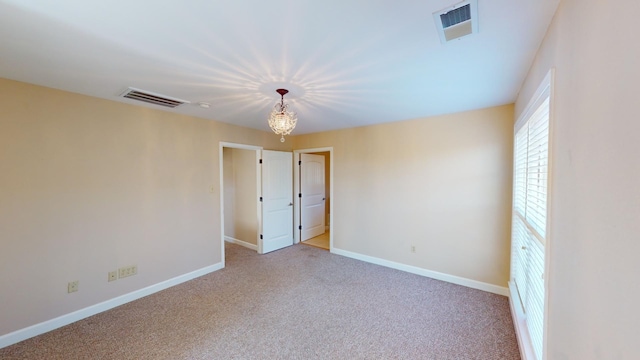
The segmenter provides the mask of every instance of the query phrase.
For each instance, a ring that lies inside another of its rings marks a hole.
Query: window
[[[516,123],[514,145],[514,171],[512,225],[511,280],[510,284],[513,306],[520,306],[521,321],[517,321],[516,325],[521,327],[518,332],[521,345],[529,350],[534,359],[542,359],[544,343],[545,281],[545,246],[548,242],[547,221],[548,207],[549,133],[550,93],[552,72],[545,79],[530,104]]]

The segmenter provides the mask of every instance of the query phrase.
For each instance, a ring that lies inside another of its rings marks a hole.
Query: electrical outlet
[[[108,281],[110,282],[112,281],[116,281],[118,277],[118,271],[116,270],[117,271],[112,271],[108,273]]]
[[[132,276],[137,274],[137,266],[135,265],[132,266],[124,267],[118,269],[118,277],[121,278]]]
[[[70,293],[77,292],[79,287],[79,281],[77,280],[68,283],[68,293]]]

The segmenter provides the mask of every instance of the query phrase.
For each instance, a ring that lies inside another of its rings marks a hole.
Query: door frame
[[[220,236],[221,254],[221,258],[222,266],[225,267],[225,242],[224,195],[224,148],[231,148],[249,150],[255,151],[256,159],[255,163],[256,169],[256,188],[258,196],[261,196],[262,191],[261,186],[261,167],[259,162],[263,148],[264,147],[251,145],[226,142],[221,141],[219,144],[219,185],[220,209],[220,226],[221,232]],[[262,227],[262,219],[261,204],[256,198],[256,214],[258,222],[256,237],[256,241],[259,250],[262,246],[260,238],[260,234]]]
[[[330,202],[329,209],[329,229],[330,247],[329,251],[333,253],[334,245],[334,192],[334,158],[333,147],[324,147],[318,148],[293,150],[294,156],[294,244],[300,243],[301,233],[299,229],[301,222],[301,203],[300,198],[295,195],[300,193],[300,168],[299,163],[301,158],[300,154],[307,153],[329,152],[329,188],[330,186],[329,193]]]

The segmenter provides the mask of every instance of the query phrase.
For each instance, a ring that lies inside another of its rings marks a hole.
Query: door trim
[[[295,166],[294,167],[294,244],[299,243],[301,234],[299,228],[301,221],[301,216],[300,211],[301,205],[300,198],[296,195],[300,193],[300,171],[299,162],[301,158],[299,154],[308,153],[329,152],[329,180],[330,184],[329,195],[330,202],[329,207],[329,212],[330,252],[334,252],[334,204],[335,200],[334,195],[334,158],[333,147],[323,147],[321,148],[316,148],[293,150]]]
[[[221,141],[219,144],[219,186],[220,208],[220,230],[221,262],[223,268],[225,265],[225,231],[224,226],[225,222],[224,215],[224,177],[223,168],[224,170],[223,156],[224,148],[232,148],[249,150],[253,150],[256,154],[256,190],[259,197],[261,193],[261,168],[259,164],[259,161],[263,147],[251,145],[226,142]],[[256,236],[258,246],[262,246],[259,237],[262,226],[262,220],[261,205],[259,201],[257,201],[256,215],[258,220],[258,224]]]

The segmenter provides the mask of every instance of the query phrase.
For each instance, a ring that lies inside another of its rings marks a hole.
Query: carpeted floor
[[[0,350],[0,359],[440,359],[520,359],[507,298],[334,255],[324,250],[302,245],[296,245],[262,256],[237,245],[227,244],[226,268],[39,336]]]

